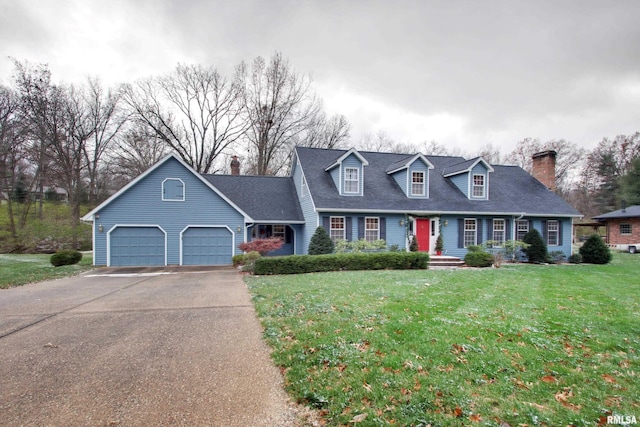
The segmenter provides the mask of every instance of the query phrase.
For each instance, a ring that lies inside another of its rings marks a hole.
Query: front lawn
[[[461,425],[496,426],[585,426],[604,425],[609,414],[640,417],[640,263],[639,255],[616,254],[610,265],[507,265],[499,269],[347,272],[246,278],[264,328],[264,336],[274,350],[273,359],[284,371],[288,390],[295,399],[317,409],[328,425],[387,425],[442,426]]]
[[[75,275],[92,268],[92,254],[84,254],[80,264],[57,267],[52,266],[50,262],[51,255],[36,254],[24,255],[5,254],[0,256],[0,289],[12,287],[40,281]]]

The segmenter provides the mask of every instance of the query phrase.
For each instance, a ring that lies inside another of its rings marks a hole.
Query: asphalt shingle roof
[[[614,219],[619,218],[623,218],[640,217],[640,206],[634,205],[635,206],[630,206],[624,209],[614,211],[594,217],[594,219],[599,220]]]
[[[296,193],[292,177],[251,176],[243,175],[220,175],[206,174],[202,176],[247,214],[257,221],[275,221],[302,222],[304,219]]]
[[[455,165],[456,169],[467,161],[461,157],[445,156],[425,156],[435,167],[429,174],[429,199],[408,198],[392,177],[386,173],[389,168],[407,160],[411,155],[404,154],[369,152],[359,152],[370,164],[364,168],[364,196],[341,196],[325,167],[347,151],[297,147],[296,152],[305,175],[308,187],[317,209],[326,210],[332,209],[361,211],[365,210],[442,213],[492,213],[567,216],[581,216],[581,214],[521,168],[516,166],[492,166],[494,170],[489,179],[489,200],[470,200],[447,178],[443,177],[443,171]]]

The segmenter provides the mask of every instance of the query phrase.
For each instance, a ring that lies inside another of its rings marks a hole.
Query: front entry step
[[[464,261],[459,258],[451,256],[441,255],[434,255],[430,256],[429,267],[430,269],[434,268],[449,267],[460,267],[464,265]]]

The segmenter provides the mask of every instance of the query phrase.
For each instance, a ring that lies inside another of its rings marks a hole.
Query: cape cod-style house
[[[442,234],[445,254],[462,258],[469,247],[490,240],[498,242],[522,238],[532,227],[539,230],[551,251],[561,251],[570,256],[574,219],[582,215],[554,193],[555,152],[549,151],[534,155],[534,177],[517,166],[492,165],[480,157],[473,159],[451,156],[427,156],[419,153],[402,154],[297,147],[294,152],[290,177],[242,176],[237,158],[232,160],[232,175],[205,175],[197,173],[175,154],[171,153],[82,218],[93,223],[94,264],[100,266],[201,265],[226,265],[231,263],[240,243],[263,237],[279,237],[285,242],[278,254],[306,254],[312,236],[318,226],[323,226],[334,240],[384,239],[389,247],[408,249],[411,237],[415,236],[420,251],[433,252],[438,235]]]

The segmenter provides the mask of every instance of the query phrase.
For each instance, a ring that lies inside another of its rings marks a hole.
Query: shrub
[[[82,253],[76,250],[62,250],[53,254],[50,259],[51,264],[56,267],[61,266],[68,265],[72,265],[76,264],[80,262],[82,258]]]
[[[419,248],[418,245],[417,240],[415,236],[412,236],[411,239],[409,249],[410,252],[417,252]]]
[[[582,262],[582,256],[578,253],[573,253],[569,258],[569,262],[574,264],[578,264]]]
[[[243,258],[244,264],[242,270],[243,271],[253,273],[255,268],[256,262],[257,260],[261,258],[261,256],[259,252],[255,251],[251,251],[251,252],[246,253]]]
[[[333,253],[334,249],[334,244],[326,230],[322,226],[318,226],[311,239],[309,244],[308,251],[309,255],[316,255],[329,254]]]
[[[259,275],[274,274],[297,274],[315,272],[358,270],[403,269],[427,269],[429,260],[429,254],[422,252],[380,252],[378,253],[357,253],[313,255],[298,255],[263,258],[256,260],[254,273]]]
[[[522,249],[525,254],[527,255],[529,262],[536,263],[548,262],[548,255],[547,248],[541,235],[539,231],[533,228],[528,232],[527,232],[523,238],[523,242],[529,245],[528,247]]]
[[[472,253],[475,252],[483,252],[483,247],[479,245],[470,245],[467,247],[467,251]]]
[[[234,255],[232,258],[232,262],[234,267],[237,267],[245,264],[245,255],[243,254],[237,254],[239,255]]]
[[[588,238],[580,249],[579,252],[582,257],[583,262],[595,264],[605,264],[611,261],[612,256],[610,251],[599,234],[594,234]]]
[[[467,253],[464,258],[464,261],[467,266],[474,267],[490,267],[494,262],[494,256],[490,253],[479,250],[475,250]]]
[[[256,239],[249,242],[246,242],[239,245],[239,249],[245,252],[252,252],[254,251],[259,253],[263,256],[272,251],[276,251],[282,247],[283,243],[282,239],[275,237],[277,238]]]
[[[379,251],[386,250],[386,241],[382,239],[377,240],[370,242],[364,239],[360,239],[355,241],[340,240],[336,242],[335,247],[335,253],[345,253],[350,252],[354,253]]]
[[[563,251],[553,251],[549,253],[550,260],[555,263],[559,263],[563,262],[566,258],[566,256]]]

